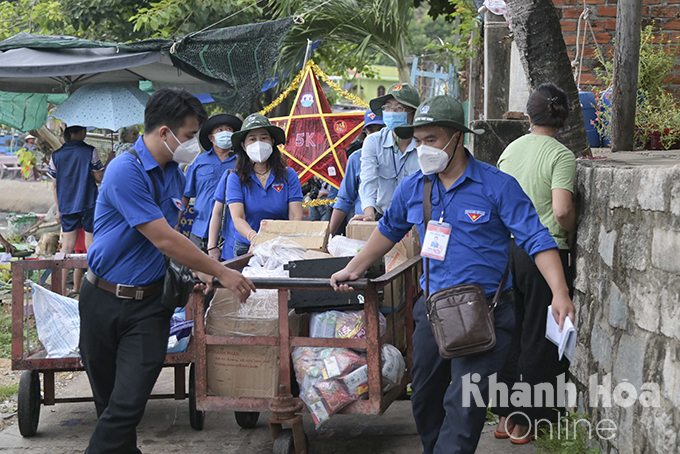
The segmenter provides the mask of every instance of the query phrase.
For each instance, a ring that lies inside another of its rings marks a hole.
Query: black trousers
[[[517,382],[528,383],[532,388],[531,407],[514,406],[510,398],[507,406],[495,406],[491,409],[495,414],[506,417],[513,413],[512,419],[514,423],[526,426],[531,422],[532,430],[538,420],[542,419],[557,422],[557,377],[568,371],[569,363],[566,357],[559,361],[557,346],[545,337],[546,320],[548,309],[552,302],[552,292],[531,257],[513,242],[510,254],[510,263],[516,300],[516,325],[513,333],[509,352],[498,382],[507,384],[509,395],[513,394],[512,387]],[[543,399],[542,405],[534,401],[534,384],[552,384],[553,394],[553,405],[547,405],[546,395],[542,393]],[[569,252],[565,250],[559,251],[570,295],[573,296],[573,266],[569,262]]]
[[[80,349],[84,365],[91,385],[98,417],[86,454],[138,454],[136,429],[143,416],[146,404],[162,368],[165,359],[172,311],[161,304],[160,295],[137,301],[119,298],[110,293],[95,287],[85,278],[80,296],[79,309],[81,320]]]

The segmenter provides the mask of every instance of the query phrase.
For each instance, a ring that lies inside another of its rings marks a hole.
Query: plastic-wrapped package
[[[365,357],[349,349],[335,348],[298,347],[294,349],[292,356],[296,378],[300,386],[300,396],[309,408],[317,427],[346,405],[359,398],[359,394],[351,392],[345,382],[345,378],[353,372],[366,365]]]
[[[368,393],[368,366],[365,365],[348,374],[342,379],[349,392],[357,399],[361,398]]]
[[[269,336],[278,334],[278,307],[276,290],[261,290],[251,295],[246,302],[242,304],[233,292],[227,289],[218,289],[206,313],[205,319],[206,333],[213,335],[236,335],[259,336]]]
[[[268,270],[275,270],[282,267],[290,261],[301,260],[307,251],[306,249],[294,241],[283,237],[278,237],[253,247],[254,258],[250,261],[249,266],[255,267],[258,265],[263,267]]]
[[[47,353],[47,358],[54,358],[77,357],[79,353],[80,318],[77,300],[65,297],[33,283],[32,287],[33,291],[33,306],[38,336]]]
[[[310,337],[321,338],[366,338],[364,316],[364,311],[327,311],[313,314],[310,323]],[[379,329],[380,335],[385,334],[387,327],[387,323],[383,314],[379,313]]]
[[[400,351],[392,345],[384,343],[381,349],[382,369],[381,373],[383,378],[383,391],[386,392],[392,389],[400,383],[405,371],[406,367],[404,359]]]
[[[336,235],[331,238],[328,243],[328,250],[331,255],[335,257],[345,257],[356,256],[366,244],[366,242],[360,240],[348,238],[340,235]]]

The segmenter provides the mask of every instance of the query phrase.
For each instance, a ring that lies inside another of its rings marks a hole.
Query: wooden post
[[[619,0],[617,7],[617,17],[616,42],[613,71],[611,139],[612,151],[632,151],[634,147],[634,140],[636,105],[638,84],[639,53],[641,37],[641,14],[642,0]]]

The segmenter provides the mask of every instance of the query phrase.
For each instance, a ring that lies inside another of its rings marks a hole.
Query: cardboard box
[[[410,258],[420,253],[420,244],[418,235],[415,227],[398,243],[394,247],[389,253],[385,255],[385,261],[386,273],[407,261]],[[382,313],[388,314],[399,310],[406,301],[405,280],[403,276],[396,279],[389,285],[384,288],[384,298],[380,309]],[[355,221],[348,223],[346,231],[347,237],[367,241],[377,226],[379,222],[371,222]]]
[[[207,347],[207,386],[209,395],[235,397],[274,397],[277,393],[279,381],[279,348],[275,346],[216,346],[212,345]],[[232,336],[250,335],[255,336],[278,336],[278,318],[262,318],[242,317],[237,314],[241,304],[228,289],[218,289],[206,317],[206,334]],[[301,316],[289,314],[290,334],[297,336],[301,331],[304,321]]]
[[[259,231],[254,244],[258,245],[272,239],[279,237],[289,238],[309,250],[314,250],[322,252],[326,252],[329,232],[329,222],[325,221],[293,221],[271,220],[262,220]]]
[[[387,342],[391,343],[401,351],[404,352],[406,351],[406,327],[396,330],[394,339]],[[392,313],[385,315],[387,323],[387,328],[388,330],[395,326],[399,323],[405,320],[406,315],[404,310],[398,312]]]
[[[375,229],[378,225],[378,221],[371,222],[357,221],[353,221],[347,224],[346,233],[347,238],[359,239],[360,240],[367,241]],[[402,245],[406,252],[407,258],[412,258],[420,253],[420,242],[418,233],[415,225],[411,230],[401,241],[398,245]]]

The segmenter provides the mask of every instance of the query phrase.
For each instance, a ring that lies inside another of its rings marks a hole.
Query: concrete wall
[[[680,453],[680,283],[680,152],[651,152],[647,153],[618,153],[605,160],[579,160],[577,174],[577,208],[579,212],[576,291],[578,342],[575,363],[570,368],[579,389],[578,407],[590,413],[594,422],[609,418],[618,425],[617,438],[600,443],[607,453]],[[589,377],[598,373],[598,383],[603,384],[605,375],[610,374],[613,389],[626,381],[634,386],[639,396],[643,383],[656,383],[659,387],[659,406],[645,407],[638,401],[626,409],[617,405],[615,400],[609,408],[593,403],[589,394]]]

